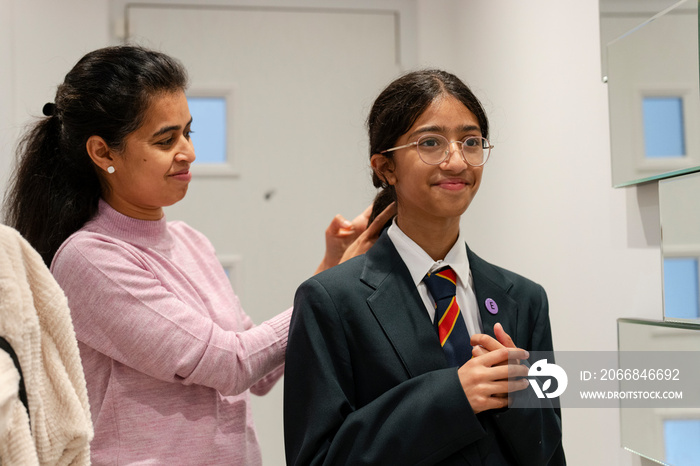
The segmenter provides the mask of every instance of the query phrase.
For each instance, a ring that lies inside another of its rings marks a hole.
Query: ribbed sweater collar
[[[168,229],[165,214],[160,220],[142,220],[129,217],[118,212],[105,201],[100,199],[96,216],[86,225],[86,229],[106,234],[137,246],[164,251],[169,250],[173,244],[173,240]]]

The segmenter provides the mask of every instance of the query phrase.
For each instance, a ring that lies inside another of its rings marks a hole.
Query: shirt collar
[[[427,273],[448,265],[454,270],[457,275],[459,281],[465,286],[471,282],[471,274],[466,249],[465,240],[463,237],[461,229],[457,240],[443,260],[439,261],[435,261],[416,243],[401,230],[396,223],[395,217],[387,232],[388,235],[408,269],[411,275],[414,285],[418,286],[421,282]]]

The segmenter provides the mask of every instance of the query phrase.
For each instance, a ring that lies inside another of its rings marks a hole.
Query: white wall
[[[13,95],[14,85],[13,75],[14,65],[13,42],[14,31],[12,18],[13,14],[13,0],[0,0],[0,61],[1,65],[0,70],[0,190],[4,187],[8,175],[10,163],[9,149],[15,138],[12,129],[14,118],[12,110],[14,103]]]
[[[439,66],[456,72],[470,84],[486,106],[492,125],[491,141],[496,147],[485,171],[482,189],[463,221],[471,246],[484,258],[521,273],[543,284],[549,293],[555,347],[559,350],[616,350],[616,318],[621,317],[661,318],[660,257],[655,219],[658,202],[654,187],[612,189],[611,183],[606,89],[600,78],[598,0],[419,0],[418,55],[420,64]],[[87,51],[109,44],[108,0],[0,0],[0,142],[0,168],[4,173],[19,126],[31,115],[39,115],[43,103],[52,99],[56,86],[74,62]],[[620,448],[618,411],[612,409],[588,410],[569,409],[564,412],[565,448],[570,465],[610,464],[639,465],[641,460]]]
[[[6,180],[14,159],[14,145],[23,128],[33,117],[40,116],[43,104],[53,100],[57,85],[80,57],[90,50],[108,45],[109,36],[108,21],[108,0],[62,0],[58,2],[47,0],[0,0],[0,94],[0,192],[4,193]]]

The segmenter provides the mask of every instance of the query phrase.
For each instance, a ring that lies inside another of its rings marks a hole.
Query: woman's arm
[[[66,293],[78,340],[99,352],[125,365],[157,379],[189,385],[194,384],[211,387],[228,396],[241,393],[283,364],[290,310],[253,328],[239,332],[223,329],[205,312],[194,310],[202,305],[191,294],[174,295],[138,257],[117,243],[87,237],[89,244],[70,241],[59,252],[52,267],[54,276]]]

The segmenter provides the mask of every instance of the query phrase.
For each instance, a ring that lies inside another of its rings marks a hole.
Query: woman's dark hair
[[[406,133],[420,116],[437,97],[448,95],[454,97],[476,116],[483,137],[488,138],[488,119],[480,102],[468,87],[457,76],[441,70],[430,69],[411,72],[400,77],[387,86],[376,99],[369,114],[367,121],[369,136],[369,157],[395,146],[399,138]],[[374,186],[380,189],[374,201],[369,223],[390,204],[396,200],[395,188],[389,185],[374,172],[372,178]],[[393,153],[387,153],[383,155],[389,158],[393,157]]]
[[[54,103],[46,104],[43,109],[44,117],[31,126],[18,143],[15,172],[5,197],[5,221],[20,232],[41,255],[49,266],[59,246],[73,233],[82,227],[97,211],[98,201],[105,186],[101,184],[98,172],[86,150],[86,142],[93,135],[100,136],[110,148],[118,151],[123,149],[126,136],[140,127],[152,98],[157,95],[184,90],[187,85],[187,72],[179,61],[162,53],[135,46],[124,45],[99,49],[85,55],[65,77],[64,82],[58,86]]]

